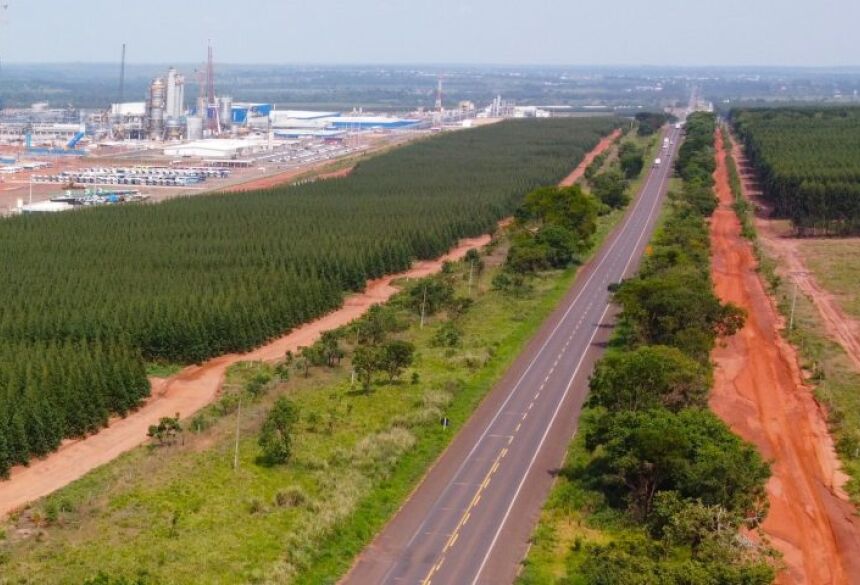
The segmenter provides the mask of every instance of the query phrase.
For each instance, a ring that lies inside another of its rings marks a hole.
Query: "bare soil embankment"
[[[825,413],[803,381],[795,350],[780,334],[783,323],[756,270],[756,262],[751,245],[742,237],[740,224],[732,208],[732,200],[722,141],[718,139],[718,166],[715,176],[720,204],[711,221],[712,273],[717,294],[723,302],[732,302],[747,311],[747,320],[743,329],[711,354],[716,366],[711,408],[742,437],[755,444],[771,463],[773,474],[767,486],[770,509],[762,528],[782,555],[785,567],[776,580],[781,584],[860,584],[860,520],[842,487],[847,479],[842,472],[827,428]]]
[[[224,189],[223,192],[230,193],[237,193],[274,188],[291,182],[299,177],[313,172],[319,168],[324,168],[331,165],[328,161],[318,167],[300,168],[270,176],[256,179]],[[322,173],[312,177],[316,180],[324,180],[347,177],[352,171],[355,166],[350,166],[343,169],[331,172]]]

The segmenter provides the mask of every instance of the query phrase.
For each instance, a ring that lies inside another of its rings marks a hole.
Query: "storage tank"
[[[188,116],[186,119],[186,137],[190,140],[199,140],[203,138],[203,118],[199,116]]]
[[[167,139],[174,140],[181,138],[181,125],[178,119],[171,118],[166,121],[165,126],[165,136]]]

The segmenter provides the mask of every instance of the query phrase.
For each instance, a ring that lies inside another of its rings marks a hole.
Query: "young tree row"
[[[744,144],[747,156],[757,172],[764,194],[773,202],[776,212],[790,219],[801,234],[860,234],[860,107],[837,107],[811,108],[741,109],[732,111],[731,116],[735,130]]]

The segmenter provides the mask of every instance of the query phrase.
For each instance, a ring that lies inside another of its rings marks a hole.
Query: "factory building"
[[[418,127],[423,121],[416,119],[409,119],[381,116],[342,116],[329,119],[327,127],[333,129],[348,130],[373,130],[377,129],[388,130],[394,130]]]
[[[272,128],[281,129],[287,128],[291,129],[308,128],[324,128],[330,124],[329,118],[339,117],[341,113],[335,112],[324,112],[297,110],[276,110],[271,112],[269,116]]]
[[[203,139],[188,143],[169,146],[164,149],[164,155],[183,158],[188,157],[210,159],[233,159],[247,157],[263,152],[268,149],[268,142],[264,140]]]
[[[312,128],[288,128],[284,129],[277,129],[273,131],[275,137],[281,139],[293,140],[302,139],[318,139],[326,141],[342,141],[346,135],[345,131],[339,130]]]
[[[274,109],[273,105],[268,103],[236,103],[231,105],[232,123],[236,125],[247,125],[254,119],[261,119],[266,120]]]

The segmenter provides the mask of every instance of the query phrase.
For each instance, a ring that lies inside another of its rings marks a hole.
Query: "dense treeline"
[[[609,118],[514,121],[428,139],[362,163],[348,178],[236,195],[216,195],[175,200],[156,205],[101,208],[52,216],[24,216],[0,221],[0,371],[0,476],[13,464],[55,448],[61,437],[80,436],[102,426],[110,413],[123,414],[148,393],[143,361],[196,362],[221,353],[246,350],[339,306],[345,292],[362,289],[367,280],[407,268],[413,260],[437,257],[459,239],[490,231],[498,220],[514,211],[527,191],[562,178],[619,121]]]
[[[658,112],[640,112],[635,115],[635,118],[639,125],[637,131],[640,136],[648,136],[657,133],[669,119],[669,116],[664,113]]]
[[[670,211],[652,243],[652,250],[637,277],[623,282],[615,296],[623,311],[617,345],[598,366],[592,380],[589,407],[584,423],[584,442],[588,457],[581,469],[572,473],[602,495],[609,507],[625,511],[629,520],[639,527],[631,536],[589,547],[579,572],[588,585],[676,584],[695,585],[712,583],[762,585],[772,582],[773,570],[757,551],[737,538],[741,526],[753,526],[760,519],[765,500],[764,486],[770,471],[755,449],[734,435],[706,406],[712,375],[709,354],[719,336],[734,334],[743,323],[743,314],[732,305],[722,305],[714,294],[709,269],[709,238],[705,217],[711,212],[701,205],[699,178],[707,176],[713,154],[714,116],[699,113],[688,120],[689,143],[677,165],[681,174],[693,178],[681,194],[672,196]],[[702,139],[710,133],[710,143]]]
[[[777,213],[790,219],[801,234],[860,234],[860,107],[843,107],[838,108],[786,108],[733,110],[731,115],[736,132],[745,145],[747,157],[757,171],[764,194],[771,200]]]

